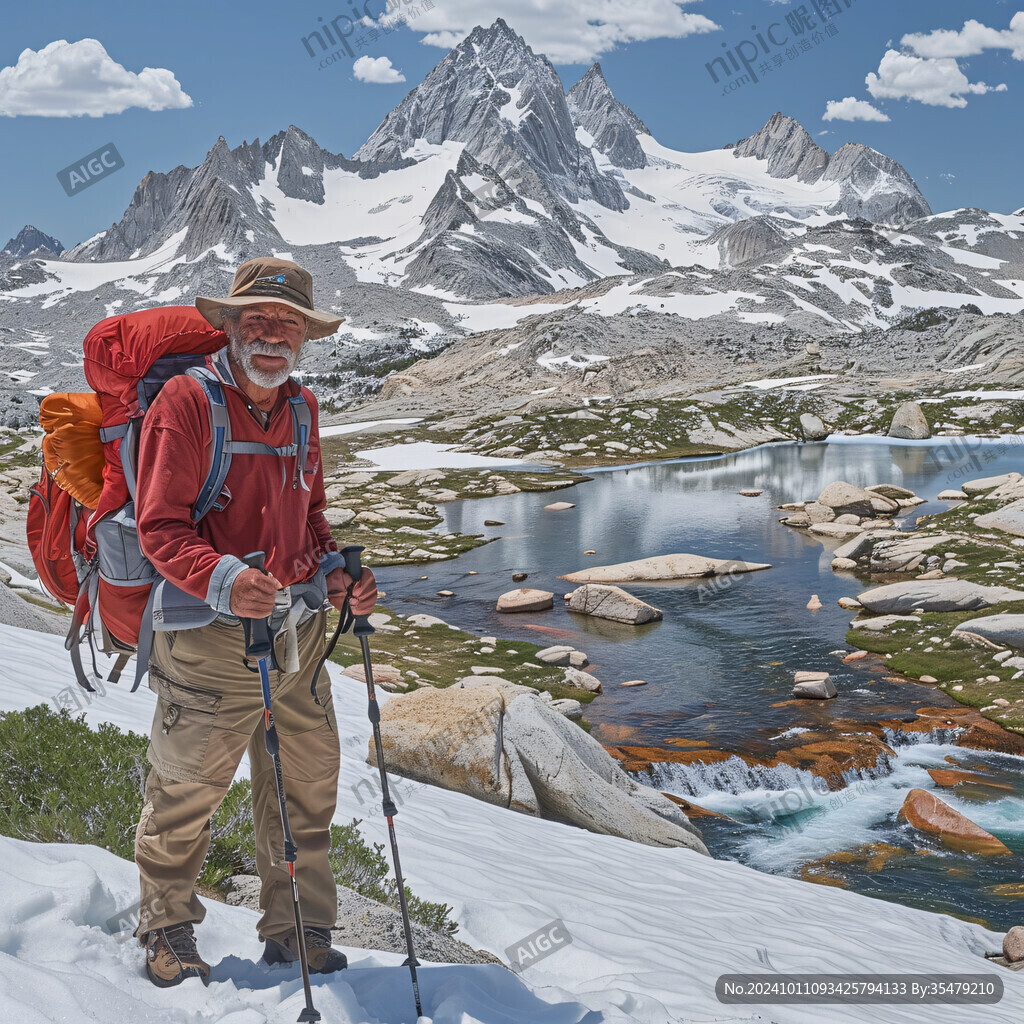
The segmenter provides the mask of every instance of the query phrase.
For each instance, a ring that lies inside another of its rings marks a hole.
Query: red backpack
[[[41,423],[47,432],[43,444],[45,461],[40,482],[31,490],[28,517],[28,543],[41,581],[53,596],[75,608],[67,643],[80,685],[89,691],[100,676],[93,656],[93,677],[84,672],[81,644],[118,656],[108,681],[116,681],[129,657],[141,646],[135,687],[143,677],[152,625],[146,614],[160,576],[140,550],[134,515],[135,484],[138,473],[138,442],[142,418],[166,381],[186,372],[198,379],[209,402],[214,443],[208,475],[193,505],[193,522],[199,522],[218,502],[230,464],[232,448],[224,389],[208,366],[208,356],[227,345],[226,335],[209,324],[195,307],[159,307],[104,319],[89,331],[84,341],[85,375],[95,394],[46,396],[41,404]],[[304,399],[292,400],[295,455],[307,446],[312,418]],[[99,417],[81,415],[98,402]],[[95,457],[100,444],[103,458]]]

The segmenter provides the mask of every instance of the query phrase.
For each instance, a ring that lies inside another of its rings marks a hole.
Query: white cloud
[[[421,40],[424,44],[449,49],[464,39],[476,25],[490,26],[499,16],[538,53],[544,53],[553,63],[566,64],[590,63],[621,45],[659,38],[679,38],[718,30],[720,26],[706,16],[682,10],[701,0],[529,0],[517,0],[514,6],[506,0],[438,0],[430,11],[421,8],[415,19],[404,19],[412,30],[426,33]],[[401,17],[402,5],[392,0],[389,18]]]
[[[948,57],[954,58],[978,55],[987,49],[1009,49],[1015,59],[1024,61],[1024,11],[1018,11],[1011,20],[1009,30],[1000,30],[991,28],[974,19],[967,20],[961,30],[936,30],[926,33],[912,33],[903,36],[901,43],[920,56],[933,58]]]
[[[353,65],[353,71],[357,79],[366,82],[380,84],[389,84],[406,81],[405,75],[393,67],[390,59],[385,56],[375,58],[365,55],[358,58]]]
[[[172,72],[165,69],[145,67],[137,74],[129,71],[110,57],[101,43],[94,39],[86,38],[73,43],[58,39],[36,52],[27,48],[21,52],[16,64],[0,69],[0,116],[14,117],[28,115],[49,117],[100,116],[120,113],[131,107],[139,107],[153,111],[190,107],[193,101],[183,90]]]
[[[850,121],[866,121],[887,122],[891,120],[887,115],[873,106],[870,102],[851,97],[847,97],[841,100],[831,100],[827,102],[827,108],[822,120],[827,121],[837,120]]]
[[[955,59],[947,57],[939,58],[924,58],[888,49],[880,62],[878,73],[869,73],[865,79],[869,92],[877,99],[912,99],[928,105],[962,108],[968,104],[963,94],[982,94],[995,91],[1006,91],[1006,84],[991,87],[982,82],[971,83],[960,69]]]

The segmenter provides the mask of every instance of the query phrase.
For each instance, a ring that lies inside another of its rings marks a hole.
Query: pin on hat
[[[308,336],[315,339],[333,335],[346,318],[313,308],[312,278],[309,272],[290,261],[274,258],[258,258],[245,262],[237,269],[229,295],[225,298],[197,297],[195,304],[202,315],[216,328],[223,329],[223,312],[225,308],[272,302],[283,304],[305,316],[308,322]]]

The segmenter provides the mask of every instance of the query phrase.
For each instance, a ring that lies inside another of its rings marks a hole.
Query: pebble
[[[930,675],[923,675],[919,677],[921,682],[925,683],[929,683],[933,684],[939,682],[936,678]]]
[[[454,596],[453,592],[449,590],[439,590],[436,595],[444,597]]]
[[[859,661],[867,657],[867,651],[859,650],[858,651],[854,651],[846,655],[843,659],[844,663],[849,663]]]
[[[586,555],[595,555],[597,551],[593,550],[585,550],[583,553]]]
[[[512,580],[515,582],[522,582],[528,578],[528,573],[514,573],[512,576]]]
[[[647,685],[647,680],[631,680],[620,683],[620,686],[627,687],[635,687],[640,686]]]

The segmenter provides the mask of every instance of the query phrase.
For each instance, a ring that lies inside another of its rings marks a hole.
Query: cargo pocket
[[[155,665],[150,669],[150,683],[158,698],[151,735],[149,754],[151,762],[162,777],[178,781],[219,784],[219,780],[207,777],[206,771],[207,753],[221,699],[219,695],[186,687],[167,678]]]

